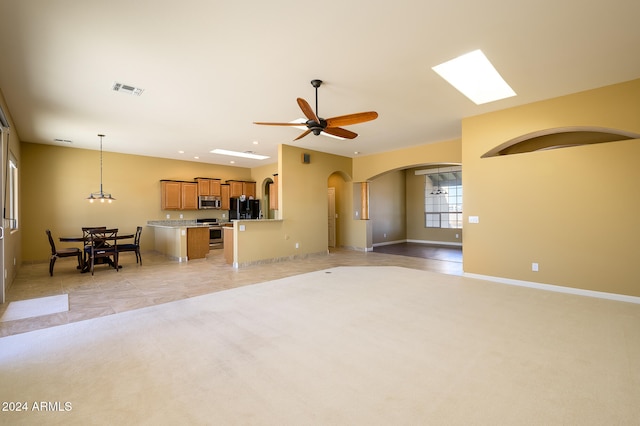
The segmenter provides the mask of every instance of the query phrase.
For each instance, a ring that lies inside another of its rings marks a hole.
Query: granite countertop
[[[211,226],[208,224],[198,223],[194,220],[158,220],[154,221],[148,221],[146,225],[154,227],[175,228],[181,228],[185,227],[190,228],[197,228],[204,227],[208,228]]]

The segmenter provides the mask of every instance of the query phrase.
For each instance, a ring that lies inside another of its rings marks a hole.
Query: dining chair
[[[67,248],[57,249],[51,234],[51,232],[48,228],[45,232],[47,234],[50,245],[52,254],[51,255],[49,269],[50,276],[53,276],[53,271],[55,263],[58,258],[67,257],[77,257],[78,261],[78,267],[81,268],[82,266],[82,252],[78,247],[71,248]]]
[[[142,230],[142,226],[138,226],[135,234],[133,243],[121,244],[117,244],[118,254],[125,252],[135,252],[136,256],[136,263],[142,264],[141,256],[140,251],[140,239]]]
[[[90,264],[90,269],[92,276],[94,273],[94,267],[96,263],[107,263],[118,271],[118,258],[117,237],[118,229],[104,229],[97,228],[88,230],[88,238],[89,248],[88,261]]]
[[[90,231],[94,229],[104,230],[108,228],[105,226],[99,226],[97,227],[82,227],[82,234],[84,242],[84,248],[83,246],[84,256],[84,260],[85,266],[88,262],[89,255],[91,249],[89,241],[90,237]]]

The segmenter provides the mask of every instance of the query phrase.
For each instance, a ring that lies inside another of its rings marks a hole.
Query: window
[[[18,229],[18,171],[17,160],[11,152],[9,158],[8,189],[8,217],[10,229]]]
[[[462,213],[462,184],[461,177],[462,173],[460,167],[437,168],[435,172],[429,172],[425,173],[425,227],[430,228],[454,228],[461,229],[463,224]]]

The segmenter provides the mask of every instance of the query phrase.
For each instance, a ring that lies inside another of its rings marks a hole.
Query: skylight
[[[246,158],[260,160],[271,158],[268,156],[256,154],[250,151],[244,152],[240,152],[221,149],[215,149],[210,151],[211,153]]]
[[[463,94],[478,105],[515,96],[516,94],[513,90],[500,75],[481,50],[475,50],[431,68]]]

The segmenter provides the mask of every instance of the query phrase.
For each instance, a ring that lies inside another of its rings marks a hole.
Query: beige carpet
[[[68,294],[51,296],[19,301],[10,302],[5,312],[0,318],[0,322],[10,321],[46,315],[68,311],[69,307]]]
[[[0,338],[0,401],[26,401],[29,411],[17,413],[0,412],[0,423],[11,424],[375,425],[638,425],[640,408],[640,305],[496,284],[468,278],[395,267],[339,267],[62,326]],[[33,411],[33,403],[43,402],[55,411]]]

